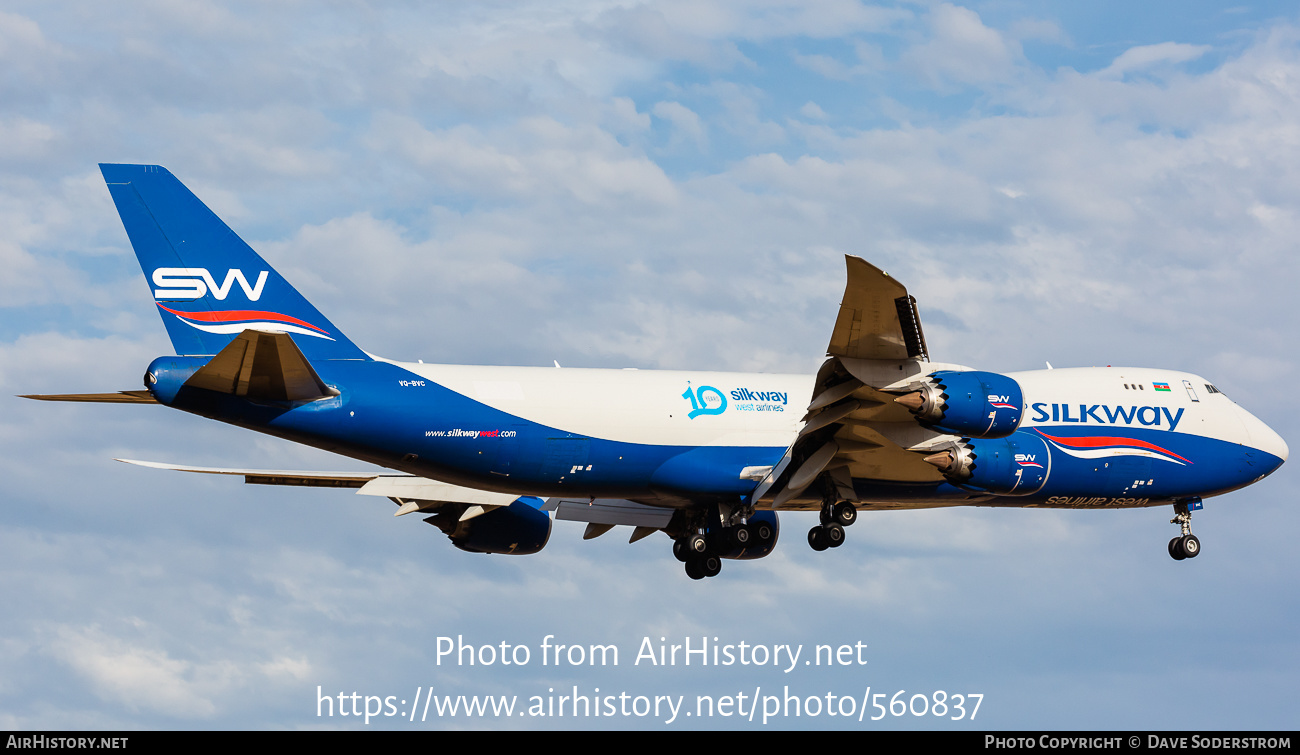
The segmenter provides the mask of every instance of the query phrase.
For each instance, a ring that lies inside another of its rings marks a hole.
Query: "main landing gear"
[[[684,563],[687,575],[692,579],[697,580],[718,575],[722,569],[721,557],[708,551],[704,536],[696,534],[688,538],[676,541],[673,548],[674,555]],[[696,551],[694,547],[696,543],[705,545],[702,550]]]
[[[820,515],[821,524],[810,529],[808,533],[808,541],[811,548],[816,551],[823,551],[829,548],[838,547],[844,543],[845,533],[844,528],[852,525],[857,519],[857,512],[855,507],[847,501],[843,501],[836,503],[827,500],[823,505]]]
[[[696,580],[719,575],[722,567],[722,556],[732,557],[748,548],[770,547],[777,534],[775,527],[770,522],[761,520],[740,521],[728,526],[723,526],[701,533],[698,526],[691,534],[674,541],[673,555],[685,565],[686,575]]]
[[[1180,525],[1182,536],[1171,539],[1168,545],[1169,555],[1175,560],[1183,560],[1187,558],[1193,558],[1199,555],[1201,549],[1199,539],[1191,533],[1190,523],[1191,519],[1191,511],[1201,507],[1199,498],[1191,501],[1181,501],[1174,504],[1175,516],[1169,522]]]

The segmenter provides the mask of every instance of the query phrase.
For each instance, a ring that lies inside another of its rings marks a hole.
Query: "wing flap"
[[[508,506],[521,496],[510,494],[474,489],[414,476],[375,476],[358,489],[358,495],[378,496],[398,499],[402,502],[415,501],[430,503],[453,503],[489,507]],[[419,506],[422,510],[430,506]]]
[[[667,526],[674,513],[672,509],[647,505],[624,499],[562,499],[552,498],[547,500],[545,510],[556,510],[556,519],[583,522],[599,526],[614,526],[621,525],[646,528],[661,529]]]

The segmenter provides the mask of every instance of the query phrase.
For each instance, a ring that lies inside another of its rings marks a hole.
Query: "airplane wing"
[[[244,476],[246,484],[286,485],[293,486],[360,488],[383,473],[359,473],[267,470],[220,468],[181,465],[119,458],[115,461],[144,467],[203,474],[236,475]]]
[[[323,487],[357,488],[357,495],[388,497],[400,506],[394,517],[418,511],[427,512],[440,509],[447,505],[462,507],[459,520],[468,520],[501,506],[508,506],[520,496],[473,489],[404,474],[265,470],[203,467],[124,459],[115,459],[122,462],[152,468],[206,474],[235,475],[243,476],[247,484]]]
[[[394,516],[418,512],[425,515],[424,522],[438,528],[461,550],[482,553],[535,553],[544,547],[551,530],[549,515],[541,510],[543,502],[540,498],[473,489],[406,474],[266,470],[202,467],[123,459],[117,461],[154,468],[205,474],[242,475],[249,484],[356,488],[359,495],[387,497],[399,506]]]
[[[468,488],[405,474],[270,470],[205,467],[126,459],[114,459],[121,462],[151,468],[205,474],[244,476],[245,484],[321,487],[356,488],[359,495],[388,497],[400,506],[395,516],[418,512],[465,522],[518,500],[520,496]],[[552,497],[539,507],[541,511],[555,512],[557,519],[588,523],[583,539],[592,539],[604,534],[617,525],[634,526],[629,542],[635,542],[669,526],[674,512],[670,509],[646,505],[623,499],[567,499]]]
[[[915,300],[901,283],[859,257],[846,256],[848,275],[846,289],[827,350],[828,358],[819,370],[802,429],[784,457],[757,488],[752,499],[760,509],[817,510],[825,497],[857,502],[853,481],[863,479],[891,485],[933,485],[945,479],[936,467],[924,461],[924,456],[947,447],[959,439],[920,425],[908,408],[895,400],[911,391],[920,378],[937,368],[966,369],[958,366],[930,364]]]

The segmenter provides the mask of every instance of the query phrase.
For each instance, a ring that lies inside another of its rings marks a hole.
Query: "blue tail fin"
[[[368,359],[361,351],[176,178],[161,166],[103,164],[99,165],[178,355],[216,355],[245,329],[287,332],[308,359]]]

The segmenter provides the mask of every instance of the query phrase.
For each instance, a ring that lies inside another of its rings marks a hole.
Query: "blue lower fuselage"
[[[571,431],[533,421],[469,397],[391,362],[360,360],[323,361],[314,365],[320,376],[339,395],[302,404],[258,404],[239,397],[181,386],[205,358],[177,357],[157,360],[150,370],[159,380],[151,388],[162,402],[179,409],[416,475],[476,488],[521,494],[623,498],[674,505],[710,500],[741,500],[753,492],[759,482],[744,470],[777,466],[790,445],[698,445],[632,442]],[[1043,468],[1042,484],[1003,495],[941,479],[906,483],[854,478],[854,487],[862,503],[912,507],[977,503],[1018,506],[1115,507],[1155,505],[1174,499],[1213,495],[1246,485],[1280,466],[1282,458],[1240,442],[1146,427],[1093,427],[1050,423],[1021,427],[1012,437],[1048,449],[1029,463]]]

